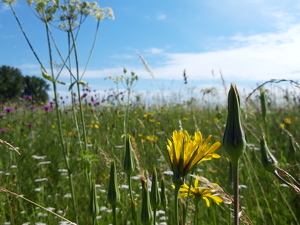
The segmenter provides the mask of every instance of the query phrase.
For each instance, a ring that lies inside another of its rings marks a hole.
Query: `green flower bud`
[[[260,88],[260,95],[261,93],[260,98],[261,105],[262,115],[265,122],[267,118],[266,114],[267,116],[267,105],[266,101],[265,90],[262,88]]]
[[[117,179],[116,169],[115,162],[113,161],[111,162],[110,175],[110,179],[108,193],[108,202],[114,207],[116,207],[116,205],[120,200],[120,194],[118,186]]]
[[[264,136],[263,135],[260,139],[262,162],[263,165],[265,169],[266,170],[271,173],[272,173],[276,170],[277,162],[276,158],[272,155],[268,147]]]
[[[292,136],[289,136],[289,145],[290,143],[289,148],[288,157],[293,157],[295,155],[296,151],[295,141]]]
[[[142,201],[141,218],[142,224],[147,225],[152,225],[153,221],[152,223],[153,217],[153,213],[151,207],[149,194],[147,186],[147,182],[145,178],[143,177],[141,178],[142,188]]]
[[[130,138],[128,135],[126,138],[125,152],[124,163],[124,172],[129,176],[131,175],[135,168],[135,164],[133,154],[133,149],[131,143]]]
[[[150,200],[151,205],[154,211],[155,210],[156,210],[160,204],[161,203],[160,194],[158,188],[158,182],[156,168],[154,168],[153,176],[152,181],[151,189]]]
[[[246,146],[246,142],[244,133],[240,117],[240,101],[238,92],[236,86],[232,83],[231,86],[228,96],[228,110],[227,121],[225,130],[223,138],[223,145],[232,162],[237,162],[239,158],[242,154],[243,153]]]
[[[93,183],[91,188],[90,197],[90,203],[89,210],[93,218],[97,217],[99,213],[99,207],[97,199],[95,184]]]

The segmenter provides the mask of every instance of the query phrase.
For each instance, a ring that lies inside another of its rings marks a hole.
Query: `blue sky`
[[[104,90],[114,86],[112,82],[103,79],[108,76],[120,76],[125,66],[129,72],[134,70],[140,79],[134,89],[146,94],[159,88],[170,93],[182,91],[186,88],[183,82],[183,69],[187,74],[189,87],[194,87],[197,93],[204,88],[221,87],[220,70],[228,86],[232,82],[237,84],[241,88],[254,88],[257,84],[272,79],[292,79],[298,81],[300,77],[300,3],[296,0],[225,0],[221,1],[215,0],[206,1],[202,0],[166,0],[160,1],[146,0],[134,1],[116,0],[112,1],[104,0],[98,2],[101,7],[111,7],[114,12],[115,20],[107,19],[101,22],[96,46],[88,69],[83,80],[89,83],[91,89]],[[0,58],[1,64],[20,68],[24,75],[33,75],[40,76],[39,66],[32,53],[26,43],[9,8],[0,4]],[[44,64],[48,62],[44,27],[32,13],[24,0],[20,0],[14,7],[33,45]],[[78,39],[81,67],[83,67],[88,55],[96,24],[95,19],[91,18],[86,21]],[[151,68],[155,76],[155,81],[145,69],[136,52],[140,53]],[[58,45],[62,48],[66,45],[66,37],[64,33],[56,31]],[[63,73],[59,79],[68,82],[68,75]],[[60,86],[60,91],[65,91],[66,87]]]

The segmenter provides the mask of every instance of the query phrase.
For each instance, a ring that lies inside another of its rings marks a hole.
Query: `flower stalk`
[[[174,214],[175,218],[174,220],[176,225],[180,224],[179,223],[178,210],[178,193],[180,188],[184,183],[185,176],[199,163],[202,161],[210,160],[214,158],[219,158],[220,156],[214,152],[219,148],[220,144],[221,143],[217,142],[210,144],[209,142],[212,136],[210,135],[207,139],[203,139],[202,135],[200,131],[195,132],[194,136],[190,136],[187,131],[180,130],[178,131],[174,131],[171,140],[168,140],[168,145],[167,145],[169,160],[173,173],[173,178],[172,180],[175,186],[174,195],[175,199],[174,206],[175,210]]]
[[[232,183],[234,191],[234,224],[237,225],[239,224],[239,203],[238,180],[238,167],[239,159],[243,153],[245,149],[246,145],[246,141],[241,121],[240,102],[238,91],[235,85],[231,83],[231,87],[229,91],[228,98],[228,113],[226,126],[223,138],[223,145],[227,154],[230,158],[231,162],[231,171]]]
[[[152,183],[151,188],[150,201],[153,211],[153,224],[155,225],[156,223],[156,212],[161,203],[160,192],[159,194],[158,185],[158,181],[156,168],[154,168],[153,175]]]
[[[124,170],[125,174],[126,172],[127,177],[127,181],[129,188],[130,201],[132,214],[132,221],[133,221],[135,225],[137,225],[137,221],[136,208],[133,197],[132,193],[131,176],[131,175],[135,168],[135,164],[133,154],[133,150],[130,139],[129,135],[128,135],[124,138],[126,138],[125,143],[125,147],[124,164],[123,162]]]
[[[152,225],[153,217],[153,213],[151,207],[150,199],[148,190],[147,183],[146,179],[143,177],[141,178],[142,188],[142,203],[141,216],[141,220],[142,224],[147,225]]]
[[[117,204],[120,200],[120,194],[117,181],[116,167],[114,161],[111,162],[110,175],[110,181],[108,191],[108,202],[112,205],[113,215],[113,225],[116,225],[117,223],[116,214],[116,210]]]

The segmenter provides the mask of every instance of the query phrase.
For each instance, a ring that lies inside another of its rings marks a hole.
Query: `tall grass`
[[[170,169],[167,161],[166,140],[170,138],[172,131],[178,129],[179,119],[183,128],[191,132],[199,127],[204,135],[213,134],[216,141],[222,139],[227,111],[222,108],[208,107],[204,110],[196,105],[191,112],[187,105],[179,104],[159,107],[153,106],[146,108],[133,102],[128,110],[121,105],[103,105],[90,106],[92,94],[88,94],[83,108],[85,112],[87,143],[89,163],[91,164],[91,179],[95,181],[100,212],[97,218],[98,224],[108,224],[113,222],[111,207],[107,200],[107,194],[109,183],[109,176],[110,160],[115,160],[119,186],[121,193],[121,200],[117,207],[117,221],[123,224],[131,220],[131,211],[128,200],[127,180],[123,173],[123,154],[124,113],[128,115],[127,132],[133,136],[131,140],[138,166],[132,174],[132,192],[137,211],[137,220],[140,221],[141,199],[141,187],[139,179],[140,174],[151,175],[145,171],[152,171],[157,168],[158,180],[164,178],[168,203],[167,213],[161,205],[156,211],[165,214],[158,214],[156,221],[160,223],[164,221],[172,225],[172,208],[173,200],[172,178],[167,174]],[[41,105],[36,105],[36,109],[32,110],[28,108],[31,104],[31,100],[24,99],[21,103],[3,106],[16,109],[0,119],[1,132],[0,139],[5,141],[20,149],[21,156],[5,145],[1,145],[0,162],[2,187],[27,198],[39,204],[68,219],[72,220],[74,213],[71,206],[72,202],[68,184],[69,180],[69,174],[62,156],[59,150],[59,132],[56,128],[57,118],[54,110],[43,110]],[[290,188],[265,171],[260,161],[259,137],[264,130],[262,113],[256,108],[260,105],[253,104],[243,111],[243,117],[248,146],[240,161],[240,205],[253,224],[299,224],[299,196]],[[268,112],[270,136],[269,146],[274,156],[278,159],[280,167],[286,170],[299,182],[299,140],[298,117],[299,105],[295,104],[285,108],[270,107]],[[63,128],[63,134],[72,164],[71,170],[76,172],[73,177],[75,192],[79,215],[79,224],[92,224],[92,219],[89,213],[90,195],[87,187],[86,176],[86,168],[79,145],[72,107],[65,106],[59,109]],[[0,223],[23,224],[27,222],[42,222],[48,224],[57,224],[61,219],[36,206],[13,195],[2,192],[2,204],[0,208]],[[197,173],[226,188],[228,173],[228,166],[225,152],[221,147],[217,152],[222,157],[207,163],[198,164]],[[202,224],[227,224],[230,216],[229,206],[223,204],[219,206],[212,203],[209,208],[201,200],[199,217]],[[186,221],[193,221],[193,214],[194,206],[190,202]],[[295,142],[295,151],[290,152],[290,140],[288,134],[292,134]],[[184,208],[184,201],[180,200],[179,209],[181,213]]]
[[[221,141],[225,130],[227,112],[225,104],[216,103],[212,104],[213,95],[218,94],[216,88],[204,89],[200,97],[196,95],[184,102],[167,102],[161,90],[161,102],[154,101],[147,106],[140,100],[136,102],[132,100],[132,91],[138,80],[138,76],[133,73],[119,78],[109,77],[117,84],[117,90],[111,89],[107,96],[94,95],[82,80],[84,73],[80,73],[79,53],[77,47],[77,39],[80,28],[87,15],[93,15],[98,21],[92,49],[95,43],[100,21],[106,16],[111,17],[111,10],[101,9],[93,3],[66,1],[64,5],[56,5],[52,2],[30,1],[45,26],[48,46],[49,66],[43,65],[28,38],[15,12],[11,1],[4,1],[10,5],[24,36],[41,67],[41,72],[45,78],[52,82],[55,98],[53,102],[39,104],[28,98],[1,107],[6,113],[0,116],[0,138],[1,142],[0,163],[0,178],[2,185],[2,203],[0,207],[0,224],[56,224],[60,223],[93,224],[173,224],[184,221],[188,224],[232,224],[231,205],[223,204],[217,205],[212,200],[209,208],[203,199],[178,199],[171,186],[173,182],[166,143],[174,130],[184,129],[190,133],[200,130],[204,138],[213,135],[212,142]],[[258,98],[241,98],[243,124],[248,145],[239,162],[239,204],[234,208],[240,211],[240,221],[245,224],[300,224],[299,196],[291,186],[286,186],[289,182],[299,186],[299,103],[295,94],[286,90],[285,101],[278,105],[272,92],[264,92],[264,106],[268,103],[269,108],[260,109],[262,101]],[[199,177],[206,189],[222,190],[219,195],[227,196],[228,204],[232,199],[228,185],[228,159],[222,147],[216,151],[222,158],[198,164],[192,172],[220,185],[220,187]],[[267,173],[260,161],[260,136],[266,132],[269,148],[279,162],[278,167],[289,173],[288,182],[283,184],[271,174]],[[69,14],[59,17],[62,21],[58,26],[68,36],[67,53],[64,57],[57,45],[49,25],[53,22],[51,17],[59,9]],[[65,104],[66,98],[58,95],[57,86],[65,83],[58,81],[63,68],[70,73],[70,105]],[[158,193],[148,195],[151,186],[157,191],[158,180],[162,185],[161,205],[158,200]],[[61,63],[57,75],[54,71],[53,50],[55,50]],[[190,176],[186,181],[191,194],[191,184],[197,185]],[[155,78],[146,61],[139,55],[148,72]],[[119,83],[123,85],[125,92],[119,90]],[[17,154],[12,146],[17,147],[21,155]],[[221,75],[222,82],[226,91],[224,77]],[[88,67],[89,56],[84,70]],[[181,186],[177,182],[176,191]],[[154,215],[150,206],[154,207]],[[79,14],[74,16],[74,10]]]

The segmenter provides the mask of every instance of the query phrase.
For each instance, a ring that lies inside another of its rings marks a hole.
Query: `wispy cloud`
[[[158,19],[156,20],[164,20],[168,17],[167,16],[166,14],[158,14],[156,18]]]
[[[221,70],[224,75],[232,79],[263,80],[275,78],[284,78],[288,77],[292,79],[296,79],[300,77],[300,66],[299,62],[300,52],[300,23],[287,30],[274,33],[266,33],[258,35],[246,36],[236,36],[229,38],[235,42],[229,50],[224,50],[196,53],[164,53],[167,58],[163,66],[157,67],[152,67],[154,73],[157,78],[167,78],[181,79],[183,69],[186,68],[190,78],[195,79],[210,79],[211,70]]]
[[[151,49],[146,49],[145,51],[146,53],[155,54],[160,54],[164,52],[164,49],[158,48],[149,48]]]
[[[10,7],[8,5],[4,4],[2,4],[0,8],[0,13],[10,10]]]
[[[300,55],[300,24],[297,24],[288,29],[270,33],[266,33],[248,36],[236,35],[225,39],[229,40],[231,44],[227,49],[221,50],[202,52],[191,52],[171,53],[166,50],[159,48],[152,48],[142,51],[146,53],[145,59],[151,68],[154,74],[156,79],[166,79],[171,80],[176,79],[181,80],[183,70],[185,69],[190,80],[212,80],[212,71],[221,71],[226,79],[233,81],[237,80],[250,81],[265,81],[271,79],[299,79],[300,75],[300,65],[299,61]],[[117,76],[122,75],[123,67],[113,67],[87,71],[83,79],[87,81],[94,78],[104,78],[108,76]],[[151,76],[147,73],[142,63],[129,66],[124,65],[128,71],[133,71],[141,77],[139,78],[151,79]],[[39,69],[32,65],[23,65],[23,68],[35,70]],[[65,78],[69,77],[69,73],[65,70],[60,77]],[[160,64],[152,64],[153,58]]]

